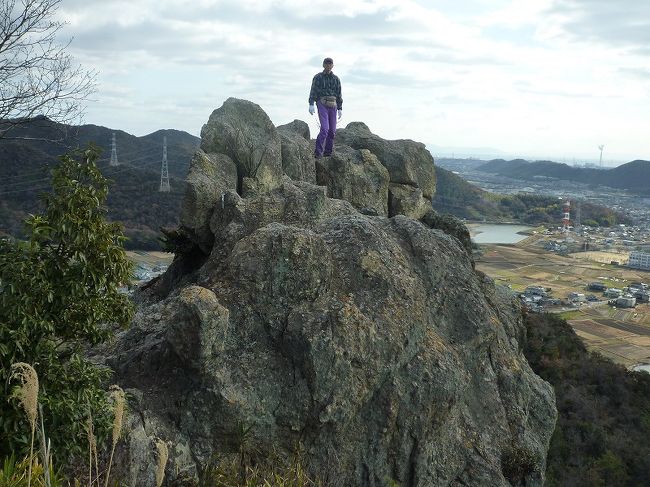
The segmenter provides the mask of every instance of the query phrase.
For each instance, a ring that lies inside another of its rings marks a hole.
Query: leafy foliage
[[[29,458],[18,461],[14,455],[5,458],[1,465],[0,474],[0,487],[26,487],[29,485],[36,487],[44,487],[48,485],[55,487],[63,486],[64,484],[60,474],[54,470],[51,464],[49,467],[49,485],[46,481],[45,468],[36,460],[33,461],[30,480],[29,465]]]
[[[547,486],[629,486],[646,485],[650,476],[650,446],[647,441],[650,430],[650,375],[644,372],[632,372],[596,354],[590,354],[567,323],[556,315],[528,315],[526,319],[528,338],[524,352],[534,371],[554,386],[558,410],[558,421],[553,435],[547,460]]]
[[[518,485],[524,480],[526,476],[533,472],[540,470],[539,465],[539,461],[535,456],[533,452],[527,448],[515,445],[504,452],[501,460],[504,476],[514,485]]]
[[[9,401],[9,367],[13,362],[33,363],[42,385],[40,399],[45,411],[46,428],[58,453],[80,453],[85,437],[84,423],[90,406],[100,436],[105,435],[110,423],[105,394],[100,386],[107,373],[93,366],[82,356],[83,346],[100,344],[111,336],[114,325],[126,325],[132,317],[132,307],[126,295],[118,293],[118,286],[128,281],[131,274],[131,264],[127,259],[122,245],[124,240],[119,224],[105,222],[108,185],[95,163],[99,152],[94,148],[62,157],[60,165],[53,170],[52,186],[54,191],[45,197],[45,213],[32,216],[26,221],[27,241],[0,240],[0,384],[0,454],[23,452],[28,445],[24,420],[15,401]]]

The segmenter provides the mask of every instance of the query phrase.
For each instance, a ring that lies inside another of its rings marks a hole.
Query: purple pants
[[[320,131],[316,139],[315,150],[315,156],[319,157],[323,155],[330,155],[333,149],[334,139],[336,131],[337,111],[337,107],[328,108],[318,100],[316,104],[318,111],[320,126]]]

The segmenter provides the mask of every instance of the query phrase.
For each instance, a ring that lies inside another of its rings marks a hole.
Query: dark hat
[[[329,57],[327,57],[323,60],[323,64],[333,64],[333,59]]]

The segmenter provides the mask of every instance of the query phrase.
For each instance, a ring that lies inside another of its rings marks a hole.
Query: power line
[[[13,188],[22,184],[26,184],[28,182],[23,182],[21,183],[16,183],[4,189],[11,189],[8,191],[0,191],[0,196],[40,190],[47,189],[51,189],[51,186],[32,187],[28,187],[20,189],[15,189]],[[142,169],[157,163],[155,161],[139,166],[135,166],[120,164],[120,168],[107,174],[109,178],[133,169]],[[36,183],[48,181],[51,181],[51,178],[43,178],[45,179],[40,179],[29,181],[29,183]],[[135,189],[143,187],[141,185],[134,188]],[[146,156],[141,159],[147,158]]]
[[[41,178],[28,178],[23,181],[13,181],[8,184],[3,184],[1,189],[6,190],[12,190],[26,184],[32,184],[41,182],[50,181],[52,177],[49,176]],[[136,162],[141,160],[148,159],[153,155],[154,148],[149,148],[143,151],[135,151],[128,154],[145,154],[151,151],[151,155],[146,155],[136,158],[128,158],[129,163]],[[122,172],[130,168],[143,168],[156,163],[155,159],[148,164],[143,164],[138,166],[134,166],[127,164],[120,164],[120,168],[118,171]],[[108,159],[101,159],[97,162],[106,162]],[[44,171],[43,170],[32,172],[36,174]],[[7,194],[7,192],[1,192],[0,194]]]

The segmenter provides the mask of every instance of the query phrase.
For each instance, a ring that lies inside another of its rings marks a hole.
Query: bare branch
[[[88,71],[77,65],[66,51],[71,41],[61,44],[57,43],[56,36],[65,23],[54,20],[54,16],[62,0],[13,0],[3,0],[0,4],[0,138],[6,138],[11,130],[27,123],[35,116],[45,116],[60,123],[73,123],[81,119],[84,110],[82,104],[96,89],[96,73]]]

